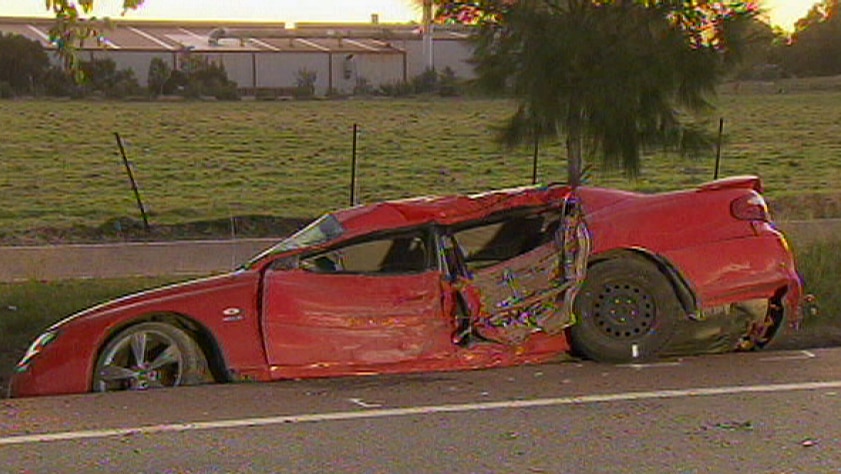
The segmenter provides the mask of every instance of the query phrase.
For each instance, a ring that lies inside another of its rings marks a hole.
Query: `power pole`
[[[423,52],[426,63],[426,69],[430,70],[434,68],[433,35],[433,0],[423,0],[423,17],[422,21],[423,25]]]

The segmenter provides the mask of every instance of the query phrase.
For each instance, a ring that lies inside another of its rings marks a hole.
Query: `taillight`
[[[752,193],[734,200],[731,204],[731,213],[735,219],[770,222],[771,220],[767,205],[764,199],[760,194]]]

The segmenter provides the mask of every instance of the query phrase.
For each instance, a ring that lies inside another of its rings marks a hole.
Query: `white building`
[[[418,25],[342,24],[298,24],[296,28],[287,29],[283,23],[254,23],[222,24],[218,22],[177,22],[115,21],[114,28],[106,33],[101,45],[90,41],[81,54],[91,58],[109,58],[115,61],[118,69],[132,68],[141,85],[145,85],[150,62],[155,56],[163,59],[177,69],[187,56],[199,56],[224,65],[229,77],[246,93],[262,89],[282,90],[295,87],[297,73],[305,69],[316,73],[316,94],[351,93],[358,81],[363,79],[373,87],[407,81],[426,70],[428,58],[424,54],[422,34]],[[472,50],[465,29],[436,27],[433,38],[433,65],[440,72],[449,66],[460,79],[473,77],[473,67],[467,63]],[[55,49],[49,38],[50,19],[0,18],[0,32],[18,34],[39,42],[47,49]]]

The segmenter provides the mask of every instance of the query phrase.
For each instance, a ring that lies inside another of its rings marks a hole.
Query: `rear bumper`
[[[781,296],[790,325],[798,325],[802,318],[803,283],[797,272],[793,255],[784,237],[777,231],[769,229],[757,235],[710,243],[706,245],[665,253],[665,257],[674,264],[691,285],[701,309],[708,309],[754,299],[770,299]]]

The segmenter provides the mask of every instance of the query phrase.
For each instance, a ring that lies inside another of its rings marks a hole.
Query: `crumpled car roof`
[[[500,190],[465,196],[432,196],[384,202],[356,207],[332,213],[345,229],[346,235],[388,229],[407,227],[434,222],[445,225],[479,219],[507,210],[520,207],[548,206],[554,204],[559,205],[570,192],[569,186],[532,186]]]

